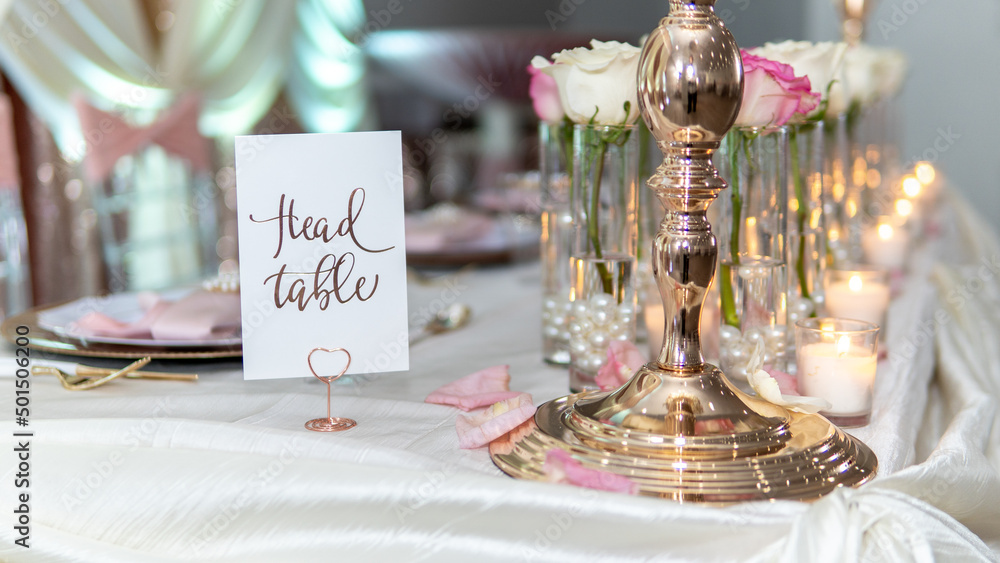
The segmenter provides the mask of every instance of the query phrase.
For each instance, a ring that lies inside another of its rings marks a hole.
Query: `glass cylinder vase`
[[[572,130],[561,123],[542,122],[539,126],[539,153],[541,204],[541,239],[540,255],[542,278],[542,345],[543,359],[550,364],[565,365],[569,363],[569,315],[571,308],[570,256],[573,248],[573,218],[570,202],[571,181],[570,172],[572,149]]]
[[[713,226],[719,242],[719,265],[716,276],[720,316],[718,350],[720,366],[729,377],[737,381],[746,381],[748,360],[761,341],[765,369],[787,370],[787,351],[790,338],[787,315],[787,259],[786,250],[788,166],[788,127],[756,128],[736,127],[728,133],[716,154],[716,163],[721,175],[729,182],[729,190],[717,201],[719,222]]]
[[[827,243],[823,211],[824,128],[822,122],[789,125],[789,165],[787,262],[789,267],[788,284],[788,312],[790,325],[800,319],[813,317],[822,305],[822,284],[827,264]]]
[[[571,274],[572,278],[570,329],[570,387],[573,392],[597,388],[595,376],[608,359],[608,349],[612,341],[634,341],[636,330],[636,297],[635,276],[638,220],[638,135],[636,126],[578,125],[573,129],[573,163],[571,203],[573,211],[574,233]]]

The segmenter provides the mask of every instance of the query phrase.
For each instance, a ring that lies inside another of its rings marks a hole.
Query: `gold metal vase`
[[[660,354],[616,391],[573,394],[541,405],[534,418],[490,446],[492,460],[501,470],[517,478],[544,480],[545,454],[555,447],[566,451],[586,467],[626,476],[636,483],[641,494],[689,502],[724,504],[750,500],[815,499],[839,487],[861,484],[874,476],[877,462],[871,450],[820,416],[796,413],[746,394],[734,387],[717,367],[705,363],[701,353],[699,327],[702,305],[715,272],[718,247],[705,213],[726,184],[710,161],[739,112],[743,83],[742,65],[735,40],[714,12],[714,0],[670,0],[670,11],[644,45],[639,66],[638,87],[641,112],[665,159],[649,183],[667,211],[652,244],[653,268],[666,315],[664,341]]]

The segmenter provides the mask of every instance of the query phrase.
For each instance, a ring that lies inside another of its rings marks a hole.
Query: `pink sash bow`
[[[18,161],[14,135],[12,110],[9,98],[0,92],[0,190],[16,188],[19,184]]]
[[[100,110],[92,106],[81,96],[74,97],[73,103],[76,108],[87,146],[85,170],[89,180],[100,181],[107,179],[119,158],[132,154],[151,144],[157,144],[169,153],[187,160],[196,171],[209,171],[209,145],[198,129],[198,119],[200,111],[200,99],[194,95],[188,95],[183,97],[149,126],[137,127],[130,125],[117,115]]]

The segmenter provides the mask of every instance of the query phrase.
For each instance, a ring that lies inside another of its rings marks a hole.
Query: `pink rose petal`
[[[821,99],[821,94],[812,91],[811,84],[808,77],[796,77],[792,66],[754,55],[741,49],[744,72],[744,90],[741,108],[735,124],[739,126],[757,127],[785,125],[796,113],[806,115],[817,107]]]
[[[529,87],[529,92],[535,112],[540,120],[551,123],[556,123],[561,121],[565,115],[559,94],[557,80],[530,64],[527,69],[531,77]]]
[[[797,377],[787,373],[776,369],[766,369],[765,370],[776,382],[782,395],[792,395],[799,396],[801,395],[798,389]]]
[[[456,428],[460,447],[464,449],[474,449],[487,445],[493,440],[503,436],[529,419],[534,415],[536,408],[532,403],[531,396],[525,393],[520,393],[515,397],[501,401],[487,408],[469,415],[459,415],[456,420]]]
[[[507,365],[500,365],[481,370],[439,388],[427,396],[425,403],[438,404],[452,406],[468,411],[491,405],[495,403],[516,397],[522,393],[509,390],[510,377]]]
[[[626,477],[605,471],[585,467],[568,452],[554,447],[547,452],[544,467],[544,472],[550,482],[563,483],[598,490],[617,492],[635,495],[639,492],[639,485]]]
[[[607,352],[607,360],[599,370],[595,380],[600,389],[605,391],[618,388],[630,379],[634,373],[646,363],[644,356],[633,343],[626,341],[613,341],[609,346]]]

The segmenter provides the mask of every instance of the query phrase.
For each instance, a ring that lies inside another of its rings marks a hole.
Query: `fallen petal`
[[[522,393],[509,390],[510,377],[507,364],[484,369],[447,384],[430,393],[425,400],[426,403],[446,405],[456,407],[466,411],[470,411],[516,397]]]
[[[498,402],[489,407],[468,415],[459,415],[456,420],[456,428],[460,447],[464,449],[474,449],[487,445],[492,441],[505,435],[532,417],[536,409],[529,394],[520,393],[515,397]]]
[[[792,395],[782,395],[777,381],[763,369],[749,374],[748,381],[759,397],[776,405],[785,407],[791,410],[803,413],[812,414],[831,408],[830,403],[820,398]]]
[[[549,482],[564,483],[592,489],[630,494],[637,494],[639,490],[638,484],[621,475],[605,471],[585,467],[568,452],[561,449],[556,448],[548,450],[543,468]]]

